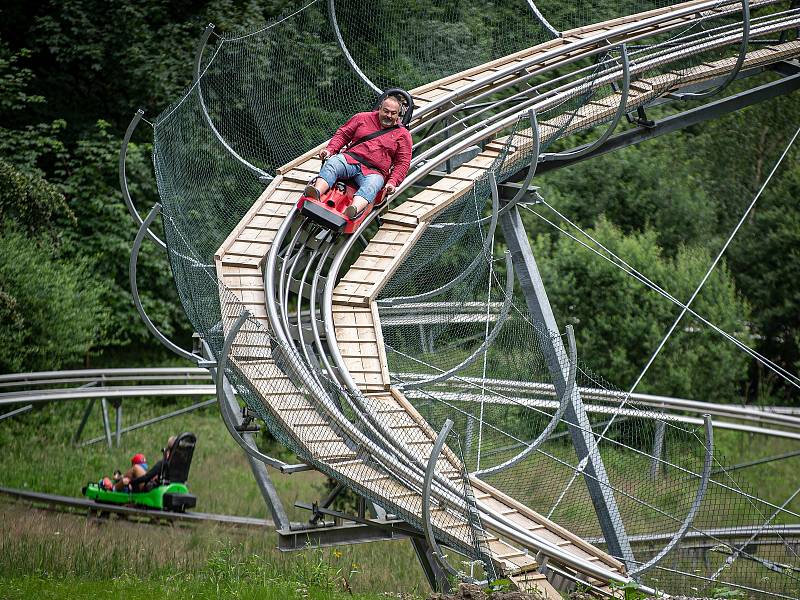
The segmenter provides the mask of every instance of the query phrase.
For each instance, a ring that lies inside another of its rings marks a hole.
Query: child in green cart
[[[136,453],[131,459],[131,467],[123,474],[118,470],[114,472],[113,479],[105,476],[99,483],[99,487],[102,489],[126,492],[132,491],[130,488],[130,482],[142,476],[147,472],[148,468],[146,457],[141,453]]]

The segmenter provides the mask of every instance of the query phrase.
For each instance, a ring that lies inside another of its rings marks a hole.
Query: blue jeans
[[[351,179],[357,188],[356,195],[365,199],[368,203],[372,204],[378,192],[382,189],[384,182],[383,175],[375,173],[375,174],[364,175],[359,164],[350,165],[342,154],[337,154],[326,160],[319,174],[319,176],[327,182],[331,188],[337,180],[346,180]]]

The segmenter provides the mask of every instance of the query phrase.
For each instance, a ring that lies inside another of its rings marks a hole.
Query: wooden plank
[[[280,177],[275,177],[237,225],[223,242],[215,254],[215,256],[220,256],[224,254],[227,248],[232,241],[238,237],[239,232],[243,229],[252,217],[258,212],[269,196],[280,184]]]
[[[625,572],[625,565],[608,554],[586,542],[579,537],[541,515],[507,495],[482,481],[474,477],[470,477],[470,482],[474,489],[484,493],[482,500],[490,496],[508,506],[516,509],[522,515],[531,519],[534,523],[544,525],[549,530],[555,532],[564,539],[570,539],[576,546],[581,547],[593,555],[600,557],[603,562],[620,572]]]

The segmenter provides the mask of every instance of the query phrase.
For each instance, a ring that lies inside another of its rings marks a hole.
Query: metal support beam
[[[666,423],[661,420],[657,420],[655,424],[654,441],[652,455],[653,456],[651,464],[650,477],[652,481],[656,481],[662,471],[662,458],[664,450],[664,440],[666,427]]]
[[[148,419],[130,426],[123,428],[119,431],[120,435],[126,433],[143,428],[147,426],[173,418],[211,405],[217,403],[216,399],[212,399],[191,405],[191,406],[173,411],[169,413]],[[87,446],[95,444],[104,440],[104,435],[84,442],[81,446]],[[89,413],[92,405],[88,405],[86,415]],[[76,443],[80,431],[75,436],[74,440]]]
[[[613,136],[602,146],[582,155],[551,160],[540,164],[538,168],[538,174],[564,167],[633,145],[719,117],[776,97],[794,92],[800,88],[800,74],[794,74],[776,81],[704,105],[654,122],[650,125],[637,128]],[[509,179],[513,181],[521,181],[525,168],[521,170]],[[576,151],[589,146],[588,145],[577,147]]]
[[[111,449],[112,447],[112,434],[109,421],[108,407],[107,402],[105,398],[101,398],[102,417],[104,430],[104,435],[108,448]]]
[[[603,535],[607,541],[609,553],[625,561],[631,569],[635,564],[633,554],[605,468],[593,435],[590,422],[577,387],[574,386],[570,401],[565,411],[565,422],[570,424],[569,429],[578,459],[585,463],[584,480],[593,503]],[[501,216],[501,225],[529,311],[537,324],[546,332],[559,332],[558,327],[525,230],[517,206]],[[552,379],[558,396],[562,396],[567,388],[570,367],[567,353],[559,336],[545,336],[543,338],[543,347]],[[551,344],[547,348],[548,338]]]
[[[430,547],[424,539],[411,536],[410,541],[432,590],[439,590],[446,594],[451,591],[450,580],[437,561],[434,557]]]
[[[0,421],[30,411],[33,407],[32,403],[22,407],[8,412],[4,414],[0,415]]]
[[[118,449],[121,444],[122,422],[122,399],[111,400],[115,410],[115,445]]]
[[[247,458],[258,487],[276,526],[281,529],[287,529],[291,526],[287,513],[268,472],[265,464],[248,454]],[[255,447],[255,442],[252,438],[252,434],[248,433],[243,436],[247,443]]]
[[[90,415],[95,402],[94,398],[87,400],[86,407],[82,416],[81,420],[75,433],[72,440],[73,444],[77,444],[84,429]]]

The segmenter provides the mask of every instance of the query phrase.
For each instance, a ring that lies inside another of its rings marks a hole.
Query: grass
[[[428,587],[409,542],[385,542],[285,553],[276,550],[277,537],[272,530],[243,529],[206,524],[163,526],[133,523],[122,520],[90,521],[80,514],[33,510],[27,504],[0,497],[0,598],[94,598],[101,592],[128,591],[143,579],[141,594],[150,598],[158,591],[190,598],[328,598],[351,597],[376,598],[402,590],[412,598],[427,594]],[[108,449],[104,443],[77,449],[69,441],[79,422],[84,403],[62,403],[45,406],[0,424],[0,450],[5,460],[0,482],[3,486],[78,497],[83,484],[128,464],[131,454],[141,451],[154,463],[168,436],[186,430],[198,434],[198,442],[190,473],[189,488],[198,498],[197,511],[270,518],[241,449],[231,439],[215,410],[198,411],[124,435],[121,448]],[[324,477],[313,471],[284,476],[270,471],[292,521],[307,521],[309,513],[293,506],[296,500],[311,502],[326,494]],[[176,408],[150,401],[127,401],[123,406],[126,425]],[[99,405],[89,420],[83,440],[103,434]]]
[[[135,524],[119,520],[89,521],[81,515],[32,510],[27,505],[0,498],[0,598],[45,597],[94,597],[100,592],[127,589],[133,581],[144,580],[146,590],[190,597],[337,598],[344,594],[374,598],[401,592],[412,597],[426,596],[428,589],[414,553],[407,542],[383,542],[285,554],[276,550],[277,538],[271,530],[238,529],[208,524],[165,526]],[[82,485],[127,464],[132,453],[143,451],[153,463],[169,435],[185,430],[195,431],[199,439],[188,486],[198,498],[198,511],[269,518],[242,451],[229,436],[214,408],[196,412],[122,436],[122,448],[108,449],[104,443],[78,449],[70,443],[84,405],[76,402],[46,405],[0,424],[0,450],[4,459],[0,485],[78,497]],[[604,453],[611,477],[635,495],[647,495],[666,508],[684,505],[695,489],[669,484],[679,474],[673,468],[656,487],[639,478],[625,479],[623,469],[646,470],[650,461],[619,456],[609,447]],[[546,460],[534,471],[518,472],[516,479],[497,482],[534,506],[547,507],[571,475]],[[744,486],[778,505],[795,490],[796,458],[735,472]],[[308,471],[288,476],[274,475],[274,481],[292,520],[305,521],[309,514],[292,506],[296,500],[311,502],[326,494],[324,476]],[[730,432],[717,432],[715,447],[733,463],[788,451],[793,443],[775,438],[754,438]],[[555,521],[580,533],[593,519],[585,487],[577,484],[556,513]],[[729,519],[738,524],[745,515],[721,493],[709,512],[700,511],[696,523],[719,526]],[[175,405],[148,401],[127,401],[124,406],[125,425],[175,409]],[[91,416],[84,439],[102,435],[99,406]],[[671,460],[693,461],[681,455],[681,445],[667,446]],[[568,443],[549,447],[565,459],[572,455]],[[653,513],[648,520],[653,527],[660,517]],[[270,454],[283,452],[277,447],[269,447]],[[800,510],[797,499],[789,509]],[[630,503],[620,497],[621,506]]]

